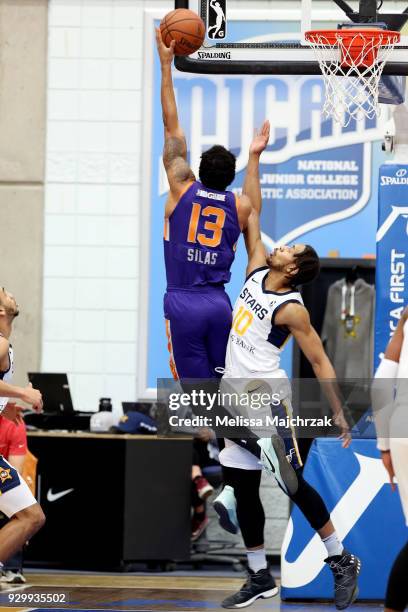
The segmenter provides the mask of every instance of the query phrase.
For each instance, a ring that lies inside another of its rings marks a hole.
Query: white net
[[[374,118],[380,114],[380,108],[378,100],[379,92],[379,82],[386,62],[395,45],[400,39],[399,33],[383,30],[367,31],[343,30],[307,32],[306,38],[315,51],[325,82],[325,101],[322,113],[327,117],[333,117],[340,125],[347,126],[352,119]]]

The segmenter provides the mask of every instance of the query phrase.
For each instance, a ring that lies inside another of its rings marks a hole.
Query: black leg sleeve
[[[247,470],[235,468],[225,467],[223,469],[225,479],[225,483],[233,487],[237,504],[237,517],[246,548],[255,548],[264,544],[264,534],[265,516],[263,506],[259,495],[259,491],[261,478],[261,470]]]
[[[297,505],[314,530],[318,531],[320,529],[330,520],[330,515],[323,500],[320,495],[303,477],[301,473],[297,470],[297,474],[299,485],[296,494],[290,497],[293,502]]]
[[[408,606],[408,584],[407,580],[408,574],[408,541],[398,555],[394,563],[389,577],[386,595],[385,607],[393,610],[402,611]]]

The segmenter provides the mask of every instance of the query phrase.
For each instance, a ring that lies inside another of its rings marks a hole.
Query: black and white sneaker
[[[238,592],[224,599],[221,607],[230,609],[235,608],[243,608],[249,606],[259,598],[268,599],[278,594],[278,588],[272,575],[270,574],[269,569],[262,569],[255,573],[249,567],[248,572],[248,579]]]
[[[341,555],[332,556],[325,559],[325,563],[327,563],[333,573],[335,590],[334,597],[335,605],[338,610],[342,610],[346,608],[355,601],[358,595],[358,578],[361,568],[361,562],[359,558],[351,554],[344,549]]]

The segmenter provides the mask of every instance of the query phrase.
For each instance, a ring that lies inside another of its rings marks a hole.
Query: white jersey
[[[9,361],[9,365],[8,369],[4,371],[0,371],[0,380],[1,380],[7,383],[11,383],[14,371],[13,350],[10,344],[8,351]],[[3,397],[0,396],[0,412],[7,403],[9,398]]]
[[[265,288],[266,277],[269,271],[267,266],[255,270],[249,275],[234,306],[232,327],[227,346],[225,372],[223,379],[236,379],[230,383],[237,392],[242,392],[248,378],[260,377],[271,383],[271,379],[275,380],[271,392],[278,392],[281,398],[285,398],[288,411],[291,411],[291,393],[290,386],[286,373],[280,369],[280,357],[283,347],[291,335],[287,327],[275,325],[276,314],[283,305],[292,302],[304,304],[299,291],[293,290],[280,293],[270,291]],[[220,453],[219,458],[221,465],[248,470],[261,470],[261,464],[254,455],[231,440],[226,439],[224,448]]]
[[[279,310],[286,304],[292,302],[303,304],[302,297],[298,291],[292,290],[281,293],[270,291],[265,288],[266,277],[269,271],[269,267],[263,267],[255,270],[248,276],[241,292],[235,303],[233,313],[233,322],[227,346],[225,371],[227,377],[251,377],[254,373],[267,376],[279,370],[281,352],[290,335],[289,330],[284,326],[275,325],[275,317]]]

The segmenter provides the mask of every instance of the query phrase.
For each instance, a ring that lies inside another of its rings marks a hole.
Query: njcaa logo
[[[215,39],[224,39],[226,35],[226,0],[210,0],[208,7],[208,23],[207,34],[208,38]]]
[[[381,186],[400,185],[408,185],[408,170],[404,168],[399,168],[396,172],[394,177],[388,176],[381,176]]]

